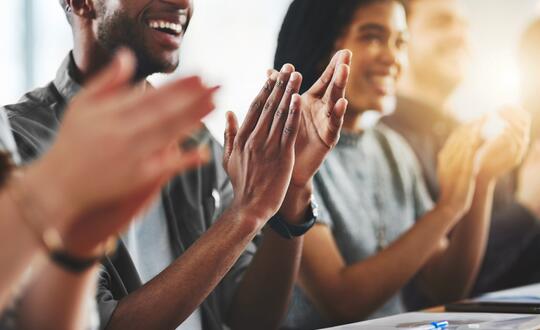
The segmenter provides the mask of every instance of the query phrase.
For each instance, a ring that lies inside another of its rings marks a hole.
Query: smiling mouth
[[[394,91],[395,81],[395,77],[388,75],[373,75],[375,76],[371,76],[369,80],[371,84],[379,94],[381,94],[388,95],[393,93]]]
[[[153,20],[155,19],[147,21],[147,25],[148,27],[154,30],[171,35],[177,37],[181,35],[183,31],[183,27],[182,24],[178,23],[171,22],[164,20]]]

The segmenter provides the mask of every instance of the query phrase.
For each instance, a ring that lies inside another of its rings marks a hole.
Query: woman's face
[[[337,43],[336,47],[349,49],[354,53],[349,83],[347,89],[347,97],[351,106],[351,110],[360,111],[371,110],[384,111],[394,103],[397,79],[401,76],[402,66],[407,62],[407,48],[408,34],[405,9],[397,1],[389,0],[376,2],[359,8],[356,13],[351,24],[341,39]]]

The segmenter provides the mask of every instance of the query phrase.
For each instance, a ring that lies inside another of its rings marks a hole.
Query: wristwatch
[[[269,220],[268,225],[278,234],[284,238],[291,239],[302,236],[308,232],[315,224],[318,217],[318,206],[314,199],[314,197],[312,196],[309,204],[305,214],[303,223],[299,225],[293,225],[289,223],[278,213]]]

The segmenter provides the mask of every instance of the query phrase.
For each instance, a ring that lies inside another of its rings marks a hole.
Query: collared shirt
[[[231,183],[221,164],[222,148],[205,127],[189,142],[194,146],[207,145],[211,152],[211,160],[205,165],[176,177],[163,188],[161,196],[166,217],[174,258],[178,257],[192,245],[209,228],[231,202],[233,195]],[[48,150],[56,134],[67,104],[82,87],[73,79],[77,69],[70,53],[59,69],[55,80],[44,87],[28,93],[17,104],[6,106],[17,145],[24,162],[35,159]],[[98,284],[97,298],[102,327],[106,326],[121,299],[142,287],[141,279],[125,245],[121,241],[116,255],[105,260]],[[239,283],[255,252],[255,244],[250,244],[215,290],[211,293],[200,307],[203,321],[203,329],[222,329],[224,316]]]
[[[524,285],[528,282],[520,282],[519,278],[523,277],[518,270],[523,268],[531,270],[537,269],[533,265],[539,263],[523,259],[522,255],[527,254],[528,249],[534,248],[533,240],[540,240],[540,227],[538,222],[531,213],[514,199],[516,184],[515,175],[511,174],[498,182],[494,197],[494,203],[488,245],[483,265],[474,290],[475,294],[498,290],[510,286]],[[436,109],[418,100],[400,96],[397,103],[397,108],[394,114],[383,119],[383,123],[401,134],[413,149],[421,165],[424,177],[429,191],[433,199],[437,201],[439,194],[439,187],[437,173],[437,157],[447,139],[459,124],[457,120],[441,109]],[[416,309],[425,307],[426,302],[419,302],[416,297],[411,297],[410,307]]]
[[[433,204],[426,190],[419,166],[412,151],[399,135],[387,128],[381,126],[359,133],[342,132],[340,140],[336,147],[327,157],[314,179],[315,194],[320,210],[318,219],[320,223],[330,228],[337,246],[346,264],[350,266],[361,262],[376,254],[400,237],[414,225],[416,220],[432,208]],[[320,314],[300,288],[296,286],[285,326],[289,329],[314,329],[333,325]],[[398,292],[369,317],[374,318],[405,312],[401,299],[402,293]]]

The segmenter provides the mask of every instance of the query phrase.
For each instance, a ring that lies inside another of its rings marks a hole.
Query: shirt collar
[[[80,84],[74,80],[76,70],[77,70],[73,56],[71,51],[66,57],[58,69],[56,77],[54,81],[54,85],[66,103],[68,103],[82,88]]]

